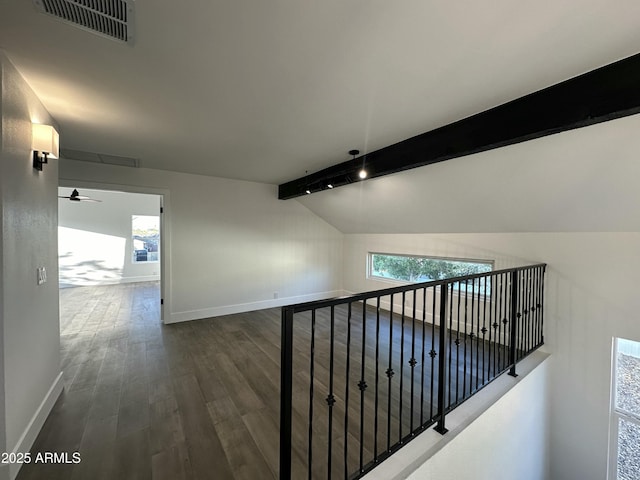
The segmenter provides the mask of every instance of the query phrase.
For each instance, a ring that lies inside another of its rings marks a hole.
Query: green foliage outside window
[[[392,279],[413,282],[418,282],[443,279],[492,271],[492,264],[467,261],[449,260],[423,257],[381,254],[371,254],[372,259],[371,270],[371,275]]]

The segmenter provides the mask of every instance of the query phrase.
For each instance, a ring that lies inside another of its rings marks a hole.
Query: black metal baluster
[[[379,355],[380,333],[380,306],[381,300],[380,296],[377,296],[376,311],[376,336],[375,359],[375,400],[374,413],[375,411],[374,420],[374,463],[377,463],[378,459],[378,418],[379,396]]]
[[[486,326],[487,314],[487,303],[488,299],[487,294],[487,289],[488,279],[490,279],[490,276],[486,276],[484,278],[483,295],[484,293],[483,304],[482,327],[481,331],[482,335],[482,357],[483,361],[482,366],[482,386],[485,382],[486,356],[486,336],[487,330]]]
[[[476,344],[476,359],[475,363],[476,369],[475,378],[476,380],[475,385],[475,389],[472,388],[473,382],[473,378],[471,380],[470,392],[478,389],[479,369],[479,334],[475,334],[480,331],[479,305],[480,299],[479,295],[480,287],[480,280],[479,278],[472,281],[472,330],[470,335],[472,348],[473,347],[474,337]],[[476,293],[476,280],[478,281],[478,295],[477,302],[475,301]],[[476,324],[474,330],[473,316],[474,310],[476,313]],[[473,377],[473,368],[472,369],[472,377]]]
[[[315,346],[316,309],[311,310],[311,322],[310,367],[310,378],[309,401],[308,439],[308,479],[312,479],[313,451],[313,412],[314,390],[314,368]]]
[[[527,315],[528,317],[527,308],[528,294],[527,290],[528,282],[528,274],[527,270],[523,270],[520,274],[519,282],[521,282],[522,286],[518,291],[520,302],[519,312],[521,315],[519,322],[518,329],[519,347],[516,351],[516,363],[527,349]]]
[[[542,297],[543,293],[542,284],[544,273],[544,268],[540,267],[538,270],[538,280],[537,299],[536,303],[537,321],[537,344],[538,346],[542,344],[542,330],[541,326],[543,314],[542,307]]]
[[[527,280],[526,275],[526,271],[516,271],[515,273],[518,283],[518,288],[517,292],[518,298],[518,311],[519,315],[516,328],[517,342],[515,362],[517,363],[521,352],[526,348],[526,302],[527,298],[526,287]]]
[[[518,283],[517,296],[518,294],[518,308],[517,313],[520,314],[516,323],[515,330],[516,328],[516,363],[518,360],[518,352],[524,348],[524,341],[526,333],[524,326],[524,321],[523,314],[525,305],[524,304],[527,298],[526,291],[526,286],[527,274],[523,269],[514,273]],[[509,360],[509,364],[511,364],[511,357]]]
[[[468,279],[466,279],[465,282],[464,298],[465,296],[464,305],[464,324],[463,347],[463,386],[462,397],[463,401],[466,397],[467,377],[467,355],[468,321]],[[459,287],[459,295],[462,295],[462,291]]]
[[[425,351],[426,329],[426,319],[427,299],[426,295],[427,287],[423,288],[422,329],[421,354],[421,384],[420,407],[420,425],[423,426],[424,424],[424,380],[425,358]]]
[[[330,309],[330,342],[329,391],[326,401],[329,408],[328,415],[328,479],[330,480],[332,475],[332,444],[333,408],[336,401],[333,394],[334,380],[334,368],[335,336],[335,307],[332,305]]]
[[[496,375],[504,370],[505,362],[508,361],[507,350],[505,350],[507,347],[507,300],[508,278],[503,272],[502,277],[502,291],[500,299],[500,325],[498,328],[498,338],[502,338],[499,351],[498,349],[498,371],[494,374]]]
[[[511,295],[510,330],[510,357],[509,361],[511,365],[509,375],[516,377],[516,345],[518,326],[520,316],[520,312],[518,310],[518,271],[513,271],[511,278]]]
[[[523,315],[526,297],[526,277],[524,271],[517,271],[513,273],[516,276],[518,289],[517,290],[517,321],[515,326],[516,332],[516,351],[515,361],[517,364],[518,354],[524,347],[524,337],[526,332],[524,328],[524,320]],[[509,362],[511,365],[511,351]],[[513,290],[511,292],[513,295]]]
[[[527,270],[528,284],[528,289],[527,320],[527,340],[526,351],[527,353],[532,350],[533,342],[533,311],[534,313],[533,304],[533,272],[532,268]]]
[[[496,303],[494,321],[494,366],[492,378],[495,378],[500,368],[500,356],[502,343],[501,336],[501,330],[502,320],[501,316],[502,294],[502,275],[500,273],[496,279],[496,285],[498,290],[496,296]]]
[[[414,397],[415,367],[417,363],[415,356],[415,328],[416,306],[416,291],[414,288],[413,293],[412,325],[412,328],[411,359],[408,362],[411,368],[410,373],[411,384],[410,387],[410,434],[414,435],[413,434],[414,428]]]
[[[491,371],[492,365],[495,369],[495,341],[497,330],[495,324],[495,315],[498,299],[498,275],[492,275],[491,296],[491,302],[489,305],[489,349],[489,354],[487,374],[487,379],[491,378]]]
[[[507,331],[507,325],[509,325],[509,317],[507,313],[510,311],[510,303],[505,303],[505,315],[503,321],[505,325],[504,328],[505,345],[510,345],[510,340],[511,330]],[[512,291],[510,287],[509,290],[505,294],[505,302],[511,302]],[[505,351],[504,362],[510,362],[510,348]],[[507,284],[510,285],[510,275],[507,274]],[[503,365],[503,369],[509,367],[509,363],[505,364],[507,365]],[[520,322],[516,322],[516,332],[517,334],[518,323]],[[506,299],[508,295],[509,300]]]
[[[547,268],[546,265],[542,267],[542,280],[540,283],[540,344],[544,344],[544,275]]]
[[[518,290],[519,299],[520,303],[519,312],[521,316],[518,323],[518,329],[517,333],[519,340],[519,347],[516,351],[516,364],[528,346],[526,345],[527,339],[527,301],[528,297],[527,290],[527,271],[524,270],[519,272],[518,281],[521,286]]]
[[[346,352],[346,367],[345,390],[345,409],[344,432],[344,467],[345,479],[349,478],[348,457],[348,441],[349,437],[348,433],[349,417],[349,407],[350,363],[351,332],[352,303],[348,302],[347,329]]]
[[[448,352],[448,374],[446,378],[448,379],[448,405],[450,406],[452,402],[451,398],[452,394],[452,390],[451,383],[453,376],[451,373],[451,369],[453,361],[452,335],[453,329],[453,294],[455,286],[455,283],[451,283],[451,293],[449,296],[449,310],[450,310],[448,330],[449,335],[448,344],[449,345]],[[445,285],[448,290],[449,286],[448,283]]]
[[[502,341],[500,335],[502,331],[501,324],[502,326],[502,290],[504,282],[502,280],[502,275],[500,273],[498,283],[499,281],[498,299],[496,306],[496,315],[495,319],[496,335],[494,346],[493,369],[493,377],[495,377],[500,369],[500,351],[502,347]],[[497,349],[495,348],[497,343]]]
[[[433,287],[432,300],[432,311],[431,334],[431,349],[429,353],[431,359],[430,400],[430,414],[429,418],[433,420],[434,414],[433,412],[434,398],[435,358],[437,354],[435,348],[435,327],[436,319],[435,315],[436,303],[436,289],[437,288]],[[442,335],[444,331],[441,327],[440,330]]]
[[[517,272],[512,273],[510,281],[513,281],[513,275],[515,275],[518,288],[516,292],[516,297],[517,303],[516,314],[517,320],[515,324],[516,336],[516,363],[517,361],[517,353],[521,347],[522,337],[521,333],[522,322],[521,318],[522,314],[523,300],[524,296],[521,291],[523,287],[523,278],[518,270]],[[511,330],[509,330],[509,349],[508,365],[509,369],[511,365]],[[512,285],[509,290],[510,299],[509,300],[509,312],[511,312],[511,306],[514,304],[510,297],[514,294]],[[513,329],[513,324],[509,326]],[[510,321],[510,317],[506,317]]]
[[[493,340],[490,346],[490,350],[492,350],[493,356],[489,363],[490,365],[488,374],[488,378],[491,379],[492,377],[491,370],[493,366],[493,372],[495,372],[496,364],[496,351],[497,329],[498,326],[497,319],[499,296],[499,275],[495,275],[494,279],[495,283],[492,289],[492,294],[493,300],[491,308],[492,313],[492,317],[490,323],[490,331],[493,335]]]
[[[534,268],[531,273],[532,277],[531,300],[531,312],[530,316],[531,328],[531,348],[532,350],[538,345],[537,338],[537,313],[538,315],[536,304],[537,304],[538,272],[538,268]]]
[[[530,340],[529,351],[533,351],[534,347],[537,345],[536,336],[535,322],[536,310],[535,304],[536,298],[536,279],[537,269],[531,269],[530,272],[531,279],[530,292],[529,319],[530,325]]]
[[[442,283],[440,287],[440,314],[439,351],[438,374],[438,410],[437,415],[438,421],[435,430],[443,435],[448,431],[445,426],[445,416],[446,412],[445,401],[445,388],[447,385],[447,345],[450,344],[450,337],[447,341],[447,327],[446,323],[448,294],[448,283]],[[451,390],[449,386],[449,396]]]
[[[281,382],[280,427],[280,451],[279,468],[280,480],[291,480],[292,430],[292,389],[293,365],[293,308],[282,308],[281,319]]]
[[[510,298],[511,289],[510,284],[510,274],[505,274],[505,279],[504,283],[505,287],[504,298],[504,309],[502,319],[502,326],[503,344],[505,347],[503,351],[502,364],[500,371],[504,371],[505,367],[508,367],[509,355],[509,342],[510,334],[507,332],[509,324],[508,325]]]
[[[392,389],[392,378],[394,374],[392,361],[393,357],[393,293],[390,297],[389,333],[389,351],[388,368],[385,373],[388,379],[388,390],[387,413],[387,452],[389,452],[391,447],[391,423],[392,413],[391,415],[392,407],[391,401],[392,397],[391,395]]]
[[[510,274],[504,274],[505,278],[504,285],[505,289],[504,296],[504,314],[502,319],[503,329],[503,344],[505,347],[503,352],[502,361],[501,372],[509,366],[509,353],[510,355],[509,346],[509,339],[507,331],[509,314],[509,310],[511,303],[510,297],[511,293],[510,280]]]
[[[540,344],[540,338],[538,328],[538,320],[540,301],[539,293],[540,283],[540,268],[536,267],[534,271],[533,292],[533,327],[534,347],[538,347]]]
[[[455,403],[457,404],[459,401],[459,385],[460,363],[460,331],[461,303],[461,286],[460,282],[457,282],[458,291],[457,314],[457,326],[455,343],[456,347],[456,356],[455,375],[456,379],[455,386]]]
[[[517,272],[519,285],[523,285],[518,289],[519,301],[519,310],[520,316],[518,320],[517,331],[519,342],[519,347],[516,351],[516,364],[522,354],[526,349],[526,331],[527,291],[527,270],[520,271],[522,272]]]
[[[359,467],[360,474],[363,470],[364,435],[364,398],[365,392],[368,386],[366,382],[365,375],[366,347],[366,309],[367,305],[365,299],[362,304],[363,313],[362,314],[362,339],[361,362],[361,378],[358,384],[360,391],[360,431]]]
[[[403,401],[404,359],[404,349],[405,327],[405,306],[406,292],[403,290],[402,295],[401,328],[400,353],[400,372],[399,399],[399,415],[398,434],[399,442],[401,445],[403,436],[402,434],[403,412]]]

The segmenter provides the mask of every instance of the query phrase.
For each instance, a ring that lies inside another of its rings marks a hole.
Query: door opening
[[[163,238],[162,217],[163,195],[84,188],[74,188],[59,187],[59,284],[61,289],[77,287],[95,287],[115,285],[145,285],[150,295],[157,299],[158,321],[164,316],[162,309],[164,243]],[[61,330],[65,321],[62,317],[64,306],[61,294]],[[73,195],[73,190],[79,191],[80,195]]]

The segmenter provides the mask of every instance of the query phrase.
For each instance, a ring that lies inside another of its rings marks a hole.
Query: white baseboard
[[[326,292],[267,300],[202,309],[180,312],[171,313],[165,321],[166,324],[182,322],[187,321],[241,313],[269,308],[279,307],[287,305],[336,297],[343,294],[343,290],[335,290]]]
[[[173,313],[164,321],[167,324],[214,317],[283,306],[310,301],[326,299],[337,297],[354,295],[353,292],[345,290],[336,290],[332,291],[306,295],[232,305],[196,310]],[[423,317],[426,323],[430,324],[433,323],[432,312],[428,311],[424,313],[424,318],[422,309],[418,307],[415,313],[415,319],[421,321]],[[469,323],[462,321],[458,327],[457,322],[453,325],[452,331],[457,331],[458,328],[462,332],[468,331],[469,332],[474,331],[474,326]],[[381,297],[380,308],[387,312],[391,310],[391,302]],[[395,314],[401,314],[402,310],[402,303],[394,301],[393,310]],[[405,314],[407,318],[413,318],[413,305],[405,306]],[[367,303],[370,306],[374,305],[374,300]],[[497,343],[502,343],[502,336]],[[476,324],[475,331],[479,328]],[[397,298],[401,298],[400,294]]]
[[[61,371],[52,384],[32,418],[15,446],[12,450],[13,453],[24,453],[29,452],[43,425],[55,403],[62,392],[64,384],[63,381],[63,374]],[[15,480],[22,465],[18,463],[11,463],[9,466],[9,476],[10,480]]]

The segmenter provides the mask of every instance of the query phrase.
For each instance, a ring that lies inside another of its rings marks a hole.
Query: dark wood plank
[[[192,472],[188,454],[187,446],[183,442],[153,455],[152,460],[152,476],[153,480],[186,480],[194,478]]]
[[[222,478],[233,478],[232,468],[228,462],[219,438],[210,420],[205,402],[194,375],[185,375],[174,379],[174,389],[179,409],[180,417],[185,435],[191,465],[195,478],[204,478],[214,471]]]

